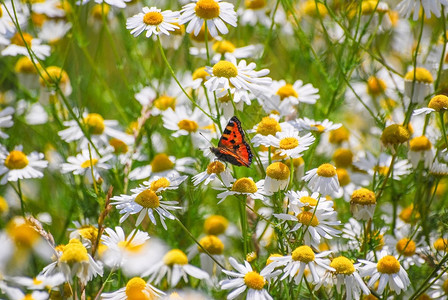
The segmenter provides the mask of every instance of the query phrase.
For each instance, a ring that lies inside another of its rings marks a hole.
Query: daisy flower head
[[[208,280],[209,278],[208,273],[188,263],[188,257],[182,250],[178,249],[172,249],[166,253],[163,257],[163,259],[156,263],[148,270],[141,276],[145,277],[149,275],[150,280],[155,282],[155,284],[159,284],[166,275],[169,286],[174,287],[178,284],[181,279],[188,283],[188,275],[201,280]]]
[[[431,98],[431,99],[428,104],[428,107],[418,109],[414,110],[413,115],[428,114],[434,112],[445,112],[448,108],[448,98],[446,95],[440,94]]]
[[[278,132],[273,136],[267,136],[270,142],[270,146],[277,148],[280,152],[280,154],[290,158],[297,158],[301,156],[304,151],[308,150],[310,145],[312,145],[315,140],[315,138],[310,132],[303,136],[300,136],[298,131],[294,129],[291,129],[286,131]]]
[[[69,96],[72,92],[72,88],[71,84],[70,79],[66,71],[61,68],[57,66],[48,66],[41,72],[42,76],[38,79],[41,87],[40,102],[44,103],[48,102],[51,93],[55,86],[59,87],[65,96]]]
[[[223,163],[217,160],[216,160],[209,163],[205,171],[198,174],[192,177],[193,185],[196,186],[203,182],[205,186],[219,179],[225,186],[229,186],[234,179],[231,174],[230,169]]]
[[[43,153],[33,152],[27,155],[22,151],[22,146],[18,146],[13,150],[9,152],[2,146],[0,146],[0,176],[3,175],[0,184],[4,184],[21,179],[42,178],[44,174],[40,171],[48,166],[48,162],[45,160],[43,160],[44,156]]]
[[[410,236],[410,226],[405,226],[406,230],[405,231],[400,228],[395,230],[395,236],[389,235],[385,235],[385,240],[387,247],[399,256],[399,262],[403,265],[405,269],[409,269],[411,265],[420,266],[426,263],[422,257],[426,254],[423,252],[428,251],[429,253],[429,247],[424,247],[424,241],[420,239],[420,240]]]
[[[65,276],[61,273],[57,273],[51,276],[47,276],[42,274],[37,275],[35,278],[23,277],[18,276],[9,278],[8,279],[17,284],[31,290],[46,290],[51,289],[60,285],[65,282]]]
[[[63,163],[61,167],[61,173],[72,173],[75,175],[79,175],[86,176],[89,182],[93,182],[93,179],[97,180],[101,177],[100,172],[110,169],[111,165],[107,163],[113,156],[112,154],[106,154],[101,157],[94,151],[89,151],[89,149],[84,149],[75,156],[71,156],[67,158],[67,163]],[[92,179],[92,172],[94,177]]]
[[[342,293],[344,287],[346,295],[345,298],[347,300],[356,299],[360,299],[361,293],[363,293],[368,296],[371,292],[362,279],[359,273],[359,264],[355,264],[348,258],[343,256],[339,256],[332,259],[330,266],[336,270],[332,272],[330,271],[326,271],[321,281],[316,287],[315,289],[318,290],[322,284],[328,286],[335,286],[338,293]]]
[[[433,91],[433,84],[434,80],[432,74],[425,68],[418,67],[413,69],[406,73],[404,77],[404,91],[405,95],[411,99],[411,103],[422,103],[428,95],[430,95]]]
[[[138,180],[156,176],[163,177],[167,177],[172,174],[180,176],[180,173],[195,174],[196,170],[191,166],[196,163],[196,159],[189,157],[185,157],[177,159],[173,156],[169,156],[165,153],[157,153],[153,158],[150,164],[142,167],[138,167],[131,171],[129,175],[129,179],[134,180]]]
[[[8,297],[8,299],[15,300],[29,299],[38,300],[44,300],[49,299],[49,295],[47,292],[39,291],[33,291],[32,293],[26,294],[18,288],[14,288],[5,286],[6,287],[2,287],[2,289]]]
[[[119,300],[136,299],[157,299],[165,295],[165,293],[151,285],[149,282],[147,282],[140,277],[133,277],[127,282],[126,286],[116,291],[108,293],[101,293],[101,299]]]
[[[179,24],[189,23],[186,29],[187,34],[193,32],[196,37],[201,30],[201,28],[205,22],[212,37],[218,36],[218,31],[223,34],[227,34],[228,30],[225,24],[226,23],[236,28],[237,24],[237,15],[234,9],[234,5],[230,3],[219,0],[194,0],[194,2],[185,5],[181,10],[181,15],[179,20]]]
[[[420,136],[411,139],[409,143],[409,149],[408,156],[409,160],[414,168],[418,168],[417,167],[421,160],[425,168],[429,168],[434,160],[435,152],[429,139],[425,136]]]
[[[17,32],[11,37],[9,45],[1,51],[1,56],[17,56],[22,55],[30,57],[32,55],[41,60],[43,60],[50,55],[51,47],[47,45],[41,45],[41,40],[32,37],[29,33],[23,32],[21,34]],[[28,47],[30,50],[29,52]]]
[[[174,23],[178,23],[179,12],[168,10],[162,12],[161,9],[154,7],[143,7],[142,12],[127,19],[126,27],[134,37],[136,37],[146,30],[146,37],[148,38],[152,36],[152,35],[156,36],[161,34],[170,35],[169,31],[173,31],[180,28]]]
[[[359,169],[367,172],[371,176],[377,175],[386,176],[389,171],[389,168],[393,157],[385,153],[381,153],[378,158],[369,152],[365,152],[359,157],[354,160],[353,165]],[[410,174],[412,165],[406,160],[396,160],[394,164],[393,163],[392,179],[399,180],[403,176]]]
[[[180,175],[173,173],[172,173],[165,177],[155,176],[149,180],[143,182],[143,185],[147,186],[151,190],[157,193],[161,193],[166,190],[174,190],[179,188],[180,184],[182,184],[188,177],[184,175]]]
[[[86,248],[91,248],[96,242],[98,235],[98,229],[95,225],[90,225],[90,223],[88,219],[84,219],[86,220],[81,220],[81,223],[77,221],[74,221],[73,224],[75,225],[76,229],[71,232],[70,235],[70,239],[74,238],[80,240]]]
[[[270,115],[262,118],[260,122],[256,124],[253,128],[247,131],[249,133],[256,133],[254,137],[253,137],[251,141],[255,147],[259,147],[257,146],[263,145],[267,147],[271,146],[269,138],[270,135],[275,136],[277,132],[291,130],[292,126],[285,122],[279,122],[280,116],[275,114]]]
[[[371,287],[379,280],[378,286],[376,290],[378,294],[382,294],[387,285],[398,294],[408,289],[410,282],[408,275],[395,256],[388,255],[386,251],[380,251],[377,255],[378,261],[377,263],[366,260],[358,260],[364,265],[360,267],[360,275],[363,277],[370,276],[370,280],[368,282],[368,286]]]
[[[375,211],[376,205],[376,197],[374,192],[365,188],[360,189],[356,190],[352,193],[351,197],[350,206],[351,211],[355,219],[360,220],[364,220],[366,221],[373,218],[373,215]]]
[[[303,245],[292,251],[291,255],[270,258],[273,262],[271,263],[274,267],[283,266],[283,276],[279,279],[282,280],[288,277],[291,279],[294,278],[294,281],[297,285],[301,283],[305,270],[308,269],[312,275],[314,285],[321,280],[316,268],[320,267],[329,271],[335,271],[334,268],[329,266],[330,260],[326,258],[332,251],[326,251],[319,253],[315,253],[309,246]]]
[[[218,199],[221,199],[218,204],[225,200],[228,196],[235,195],[244,195],[253,199],[257,199],[265,201],[266,200],[264,188],[264,180],[260,180],[256,184],[253,179],[249,177],[243,177],[236,180],[232,185],[227,187],[225,191],[217,195]]]
[[[289,167],[285,164],[281,162],[274,162],[266,168],[265,186],[265,190],[269,193],[273,193],[282,190],[286,189],[289,183],[290,177],[290,171]]]
[[[327,119],[323,121],[317,121],[309,119],[305,117],[303,118],[294,120],[290,122],[292,126],[294,126],[296,129],[300,131],[305,130],[305,131],[321,133],[328,132],[337,129],[343,125],[339,123],[335,124],[331,121]]]
[[[209,131],[204,129],[210,124],[205,118],[205,116],[199,109],[195,109],[191,110],[184,106],[179,106],[174,110],[170,108],[163,112],[163,123],[164,127],[170,130],[175,131],[171,136],[176,137],[190,135],[195,138],[196,143],[198,143],[200,138],[204,141],[203,137],[200,137],[200,132],[205,133]]]
[[[131,190],[132,194],[128,195],[123,194],[119,196],[115,196],[111,198],[111,204],[117,207],[123,215],[120,219],[120,223],[127,219],[130,215],[139,214],[136,223],[136,227],[141,223],[147,214],[153,224],[158,225],[154,213],[158,214],[163,227],[167,229],[165,222],[165,217],[174,221],[175,217],[170,211],[182,208],[174,205],[178,203],[175,201],[168,201],[162,200],[162,197],[152,190],[142,184],[141,186]]]
[[[285,101],[289,102],[294,105],[298,105],[300,103],[315,104],[320,97],[318,93],[320,91],[309,83],[304,86],[303,81],[299,80],[295,81],[292,85],[283,80],[278,81],[273,81],[271,86],[271,90],[276,92],[272,97],[278,97],[282,102]]]
[[[384,235],[386,228],[376,229],[372,230],[367,236],[367,241],[365,241],[364,227],[363,227],[362,223],[354,218],[350,218],[344,225],[342,237],[348,240],[346,244],[348,249],[357,250],[361,249],[362,250],[366,247],[365,244],[369,245],[371,249],[378,251],[382,250],[385,246]]]
[[[403,0],[397,5],[397,9],[401,15],[405,18],[409,18],[413,11],[413,20],[416,21],[419,17],[420,10],[422,7],[427,19],[431,19],[431,13],[435,15],[438,18],[440,18],[442,5],[444,6],[448,6],[448,1],[446,0]]]
[[[227,295],[227,299],[234,299],[236,298],[247,290],[247,294],[245,299],[252,300],[271,300],[273,299],[265,288],[268,283],[268,280],[277,276],[282,272],[279,270],[274,271],[275,265],[268,265],[259,272],[253,270],[252,266],[246,261],[244,261],[244,265],[238,263],[233,257],[229,257],[229,261],[233,268],[239,272],[223,270],[224,273],[233,278],[231,279],[222,280],[219,284],[223,290],[232,289],[234,290]]]
[[[321,165],[317,168],[307,171],[305,175],[302,179],[308,182],[308,185],[311,190],[321,193],[323,195],[332,195],[338,191],[340,187],[336,170],[334,166],[328,163],[326,163]]]

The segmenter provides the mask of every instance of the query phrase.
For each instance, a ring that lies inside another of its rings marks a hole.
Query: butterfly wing
[[[242,129],[241,124],[237,117],[233,116],[230,120],[225,128],[221,137],[218,144],[218,148],[212,148],[212,152],[221,160],[226,161],[232,164],[239,166],[243,165],[247,167],[251,166],[252,158],[252,153],[250,147],[244,139],[244,132]]]

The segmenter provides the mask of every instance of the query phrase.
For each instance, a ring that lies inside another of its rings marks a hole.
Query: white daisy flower
[[[134,97],[141,105],[142,106],[147,106],[153,103],[153,102],[157,97],[157,95],[155,91],[151,87],[147,86],[143,88],[140,91],[134,95]]]
[[[219,0],[194,0],[194,3],[187,4],[182,8],[179,24],[189,23],[186,29],[187,34],[193,32],[196,37],[198,35],[205,20],[207,27],[212,37],[216,37],[218,35],[218,31],[223,34],[227,34],[228,30],[225,23],[227,23],[236,28],[237,24],[237,16],[233,4]]]
[[[393,157],[385,153],[381,153],[377,159],[371,152],[367,152],[362,156],[358,157],[353,163],[353,165],[363,171],[367,171],[370,176],[374,176],[376,174],[386,176],[389,170],[390,164]],[[392,178],[395,180],[399,180],[403,176],[410,174],[412,167],[407,160],[395,160],[393,167]]]
[[[308,246],[304,245],[298,247],[293,251],[292,251],[291,255],[278,257],[273,257],[269,258],[273,261],[271,264],[276,267],[281,266],[285,266],[282,271],[284,273],[280,280],[282,280],[288,277],[291,279],[294,278],[294,281],[298,286],[301,282],[306,269],[308,269],[312,275],[313,279],[312,283],[318,283],[321,279],[316,269],[320,267],[329,271],[335,271],[334,268],[329,266],[330,260],[323,257],[328,256],[332,251],[325,251],[317,254]]]
[[[219,161],[215,160],[208,164],[207,168],[205,171],[198,174],[192,177],[193,185],[196,186],[203,182],[204,185],[208,185],[209,183],[213,183],[214,181],[219,180],[226,186],[230,186],[231,182],[235,180],[234,179],[231,174],[230,169],[226,167],[226,165]]]
[[[22,32],[22,37],[18,32],[12,37],[8,46],[1,51],[1,55],[6,56],[17,56],[22,55],[30,57],[30,53],[25,45],[27,44],[30,49],[31,53],[37,57],[38,59],[42,60],[49,56],[51,51],[51,47],[47,45],[41,45],[41,40],[34,38],[29,34],[25,32]]]
[[[411,103],[423,103],[426,97],[432,93],[434,89],[433,85],[434,81],[433,77],[430,71],[422,67],[418,67],[407,72],[404,77],[404,94],[410,99]]]
[[[317,168],[307,171],[305,176],[301,179],[308,182],[308,185],[311,190],[321,193],[323,195],[332,195],[338,192],[340,187],[337,175],[336,168],[330,164],[326,163],[321,165]]]
[[[232,289],[234,290],[227,295],[227,299],[232,299],[236,298],[247,290],[247,294],[245,299],[252,300],[273,300],[273,299],[265,288],[269,279],[273,278],[279,275],[282,271],[278,270],[274,271],[275,265],[268,265],[264,268],[259,273],[253,270],[251,265],[246,261],[244,261],[244,265],[238,263],[233,257],[229,257],[229,262],[237,272],[223,270],[223,272],[229,276],[235,278],[231,279],[223,280],[219,283],[222,289]]]
[[[33,152],[27,155],[22,151],[22,146],[18,146],[13,150],[9,152],[2,146],[0,146],[0,176],[3,175],[0,184],[6,184],[7,182],[16,181],[19,179],[24,179],[39,178],[43,177],[43,173],[39,170],[48,167],[48,162],[45,160],[43,160],[44,156],[43,153]]]
[[[351,196],[350,205],[350,209],[355,219],[359,220],[363,220],[367,221],[373,218],[373,214],[374,214],[377,202],[376,201],[376,196],[374,192],[365,188],[361,188],[354,191]]]
[[[385,241],[386,245],[394,254],[398,255],[398,259],[405,269],[409,269],[410,267],[414,265],[419,267],[425,264],[427,262],[423,258],[425,254],[429,253],[429,247],[425,246],[424,239],[418,239],[417,236],[421,233],[419,229],[416,235],[412,233],[410,224],[406,224],[401,227],[396,227],[394,231],[395,235],[396,236],[388,235],[385,236]]]
[[[174,173],[172,173],[165,177],[155,176],[150,179],[150,180],[142,182],[144,183],[142,184],[148,187],[153,191],[157,193],[160,193],[166,190],[173,190],[178,189],[180,184],[185,181],[188,177],[189,176],[182,175],[178,175]]]
[[[91,142],[98,147],[105,147],[109,145],[109,138],[115,138],[123,141],[127,144],[132,144],[134,140],[132,136],[116,129],[119,125],[117,120],[105,120],[100,114],[94,113],[88,113],[84,112],[82,120],[83,124],[90,135]],[[89,142],[84,133],[74,119],[70,121],[65,121],[63,125],[70,127],[58,132],[58,134],[64,141],[68,142],[79,141],[78,149],[86,149]]]
[[[250,45],[243,47],[237,47],[231,42],[227,40],[217,37],[215,41],[212,46],[212,51],[214,52],[209,55],[213,55],[210,62],[215,63],[221,60],[228,59],[231,57],[238,59],[247,58],[253,58],[258,56],[261,51],[263,47],[262,45]],[[190,55],[197,56],[202,58],[207,59],[207,52],[206,48],[191,47],[189,51]]]
[[[427,19],[431,19],[431,13],[433,14],[438,18],[440,18],[442,5],[448,6],[448,0],[403,0],[397,5],[397,9],[401,15],[405,18],[409,18],[413,11],[413,20],[416,21],[419,17],[420,10],[422,7]]]
[[[301,156],[304,151],[308,150],[310,145],[312,145],[315,140],[315,138],[310,132],[303,136],[300,136],[298,131],[294,129],[291,129],[284,132],[276,132],[275,137],[271,135],[267,137],[270,141],[270,145],[276,148],[280,151],[280,155],[283,155],[290,158],[297,158]]]
[[[63,10],[63,5],[61,0],[48,0],[44,1],[35,3],[32,3],[32,12],[35,13],[39,14],[43,14],[51,18],[61,18],[65,17],[66,13],[64,9]]]
[[[398,294],[408,289],[410,282],[408,275],[395,256],[388,255],[386,251],[380,251],[377,255],[378,261],[377,263],[366,260],[358,260],[365,265],[359,268],[361,277],[370,276],[368,286],[372,287],[379,280],[378,286],[376,290],[378,294],[382,294],[387,285]]]
[[[152,36],[152,35],[156,36],[161,34],[170,35],[169,31],[173,31],[180,28],[175,24],[178,22],[179,14],[177,11],[173,12],[170,10],[162,11],[155,7],[143,7],[142,9],[143,13],[140,13],[131,17],[127,19],[126,25],[126,29],[131,30],[131,34],[135,37],[139,36],[142,32],[146,30],[146,37],[148,38]]]
[[[296,129],[300,131],[305,130],[305,131],[322,133],[330,131],[337,129],[343,125],[339,123],[335,124],[327,119],[323,121],[317,121],[309,119],[305,117],[304,118],[298,119],[295,120],[290,122]]]
[[[150,281],[152,281],[156,284],[159,284],[166,275],[169,286],[174,287],[178,284],[181,279],[188,283],[188,275],[201,280],[205,280],[209,279],[208,273],[192,265],[188,264],[188,260],[187,256],[184,252],[179,249],[172,249],[164,255],[163,259],[159,262],[155,264],[146,272],[141,276],[145,277],[149,275]]]
[[[367,244],[369,248],[378,251],[382,250],[385,244],[384,239],[384,234],[387,228],[382,228],[379,230],[375,229],[371,231],[368,237],[367,241],[365,241],[364,227],[360,222],[353,218],[351,218],[344,225],[342,237],[348,240],[346,244],[348,249],[355,250],[363,249],[363,247],[367,247],[364,245]]]
[[[65,276],[61,273],[57,273],[51,276],[47,276],[40,274],[33,278],[17,276],[16,277],[6,278],[7,280],[31,290],[46,290],[51,289],[60,285],[65,282]]]
[[[430,173],[434,175],[443,176],[444,176],[448,175],[448,165],[439,161],[440,160],[436,159],[435,160],[430,168]]]
[[[180,173],[186,173],[191,175],[196,173],[196,170],[191,166],[197,162],[195,158],[187,157],[177,159],[173,156],[169,156],[164,153],[160,153],[155,155],[150,164],[142,167],[138,167],[132,170],[129,175],[129,179],[134,180],[138,180],[156,176],[165,177],[170,176],[170,174],[180,175]]]
[[[19,289],[5,286],[1,289],[7,294],[9,299],[14,300],[32,299],[35,300],[45,300],[49,299],[49,295],[47,292],[39,291],[34,291],[30,294],[26,294]]]
[[[417,167],[421,160],[425,168],[429,168],[434,160],[435,152],[429,139],[425,136],[420,136],[414,138],[409,141],[409,148],[408,156],[409,160],[414,168],[418,168]]]
[[[447,300],[448,298],[448,294],[446,290],[448,285],[448,274],[444,273],[440,278],[437,273],[437,276],[435,277],[439,277],[436,281],[430,286],[430,290],[427,293],[429,297],[430,295],[430,299],[434,299]]]
[[[177,209],[181,209],[181,207],[173,206],[179,202],[175,201],[166,201],[162,200],[162,196],[158,195],[154,191],[143,185],[131,190],[132,194],[128,195],[123,194],[119,196],[115,196],[111,198],[111,204],[117,207],[123,215],[120,219],[120,223],[127,219],[130,214],[139,214],[136,223],[136,227],[141,223],[147,214],[153,224],[158,225],[154,213],[158,214],[163,227],[167,229],[165,222],[165,217],[174,221],[175,217],[170,211]]]
[[[13,9],[10,1],[5,1],[0,4],[0,11],[2,12],[0,15],[0,34],[5,36],[14,33],[16,29],[13,21],[8,13],[13,11]],[[23,22],[24,16],[19,12],[17,12],[18,19],[23,21],[19,21],[19,25]]]
[[[265,197],[264,184],[264,180],[261,180],[255,183],[252,178],[247,177],[243,177],[236,180],[232,185],[227,187],[225,191],[217,195],[217,199],[221,199],[218,204],[225,200],[228,196],[233,195],[243,195],[248,196],[253,199],[259,199],[265,201],[268,199]]]
[[[38,37],[42,40],[51,44],[55,43],[64,37],[65,37],[68,32],[71,28],[71,23],[68,23],[64,21],[57,21],[49,20],[44,23],[38,35]]]
[[[14,124],[12,115],[13,115],[15,111],[14,108],[11,107],[7,107],[0,111],[0,128],[9,128],[13,126],[13,124]],[[0,138],[1,138],[5,139],[9,137],[9,135],[5,133],[0,130]]]
[[[277,192],[281,190],[285,190],[288,186],[290,179],[290,167],[285,164],[281,162],[273,162],[266,168],[265,185],[265,189],[268,193],[272,193]]]
[[[112,154],[107,154],[100,157],[98,155],[95,151],[90,151],[90,153],[88,149],[84,149],[75,156],[71,156],[67,158],[67,163],[63,163],[61,167],[61,173],[72,173],[75,175],[80,175],[85,176],[92,183],[92,169],[93,167],[93,175],[95,180],[97,180],[101,177],[100,172],[111,168],[111,165],[107,163],[113,156]]]
[[[108,293],[101,293],[101,299],[117,300],[138,299],[157,299],[165,294],[165,293],[151,285],[149,282],[145,282],[142,278],[138,277],[134,277],[127,282],[126,286],[116,291]]]
[[[448,96],[441,94],[440,94],[431,98],[431,99],[428,104],[428,107],[418,109],[414,110],[413,114],[414,116],[422,114],[429,114],[433,112],[443,112],[447,110],[448,110]]]
[[[315,104],[320,97],[318,93],[320,91],[309,83],[303,86],[303,81],[299,80],[295,81],[293,85],[289,84],[284,80],[279,81],[273,81],[270,90],[276,93],[271,96],[273,97],[280,98],[281,102],[285,101],[289,102],[294,105],[298,105],[300,103]]]
[[[285,122],[279,122],[280,116],[276,114],[272,114],[262,118],[260,122],[254,125],[252,129],[247,130],[248,133],[256,133],[254,137],[250,140],[252,141],[254,147],[259,147],[257,146],[263,145],[267,147],[271,146],[269,135],[275,136],[279,132],[285,132],[293,130],[293,127],[289,123]]]
[[[266,98],[267,89],[265,87],[272,83],[272,79],[268,77],[263,77],[271,72],[267,69],[263,69],[259,71],[254,70],[256,66],[254,62],[247,64],[245,60],[241,60],[237,65],[236,58],[231,57],[229,61],[219,61],[212,67],[207,66],[206,70],[211,76],[204,84],[207,89],[212,92],[214,91],[227,90],[231,88],[231,85],[238,91],[245,93],[251,92],[258,97]],[[248,94],[246,99],[249,99]],[[246,97],[239,97],[242,99]]]
[[[176,137],[187,135],[191,135],[196,145],[201,142],[205,139],[199,133],[207,133],[210,131],[206,128],[210,123],[205,117],[205,116],[199,109],[195,109],[191,110],[184,106],[179,106],[174,110],[170,108],[163,112],[163,126],[170,130],[175,131],[171,136]]]

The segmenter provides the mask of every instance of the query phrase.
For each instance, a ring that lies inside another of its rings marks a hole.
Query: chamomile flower
[[[169,286],[174,287],[178,284],[181,279],[188,283],[188,275],[201,280],[205,280],[209,278],[208,273],[188,263],[188,259],[186,254],[182,250],[178,249],[172,249],[165,254],[163,258],[160,262],[154,264],[148,271],[143,274],[143,278],[144,277],[149,275],[150,280],[155,282],[155,284],[159,284],[166,275]]]
[[[338,192],[340,187],[337,175],[336,168],[330,164],[326,163],[321,165],[317,168],[307,171],[305,175],[302,179],[308,182],[308,185],[311,190],[321,193],[323,195],[331,195]]]
[[[191,135],[193,139],[196,144],[205,139],[199,135],[201,132],[205,133],[209,131],[204,128],[210,123],[205,119],[205,115],[198,109],[191,110],[183,106],[178,106],[175,111],[169,107],[163,114],[163,123],[164,127],[170,130],[175,131],[171,136],[176,137],[187,135]]]
[[[255,183],[252,178],[247,177],[243,177],[236,180],[232,185],[227,187],[225,191],[217,195],[217,199],[221,199],[218,204],[225,200],[228,196],[235,195],[244,195],[254,199],[266,200],[264,188],[264,180],[261,180]]]
[[[269,193],[273,193],[282,190],[286,189],[289,183],[290,177],[290,171],[289,167],[285,164],[281,162],[274,162],[266,168],[265,186],[265,190]]]
[[[262,145],[267,147],[272,146],[269,137],[270,135],[275,136],[279,132],[286,131],[290,131],[294,128],[285,122],[279,122],[280,116],[273,114],[266,117],[263,117],[259,123],[255,124],[253,128],[246,131],[249,133],[256,133],[254,137],[253,137],[251,141],[255,147]]]
[[[216,160],[209,163],[206,170],[192,177],[193,185],[196,186],[203,182],[204,186],[217,180],[220,180],[225,186],[229,186],[234,179],[231,174],[229,168],[223,163]]]
[[[180,184],[185,181],[188,177],[184,175],[178,175],[174,173],[172,173],[168,175],[170,176],[163,177],[155,176],[150,179],[151,180],[145,181],[144,180],[143,184],[153,191],[157,193],[160,193],[166,190],[173,190],[178,189]]]
[[[65,37],[68,32],[71,28],[72,27],[71,23],[67,23],[63,21],[57,21],[49,20],[51,21],[46,21],[43,25],[41,30],[38,35],[39,38],[44,41],[53,44]]]
[[[44,169],[48,166],[48,162],[45,160],[43,160],[44,156],[43,153],[33,152],[27,155],[22,151],[22,146],[17,146],[15,149],[9,152],[3,147],[0,147],[0,176],[3,175],[0,184],[5,184],[8,182],[16,181],[20,179],[40,178],[44,176],[40,169]]]
[[[424,68],[418,67],[407,72],[404,78],[404,89],[405,95],[411,99],[411,103],[422,103],[428,95],[430,95],[433,91],[433,84],[434,80],[432,74],[428,70]],[[446,1],[448,5],[448,0],[443,0]]]
[[[165,177],[171,174],[180,175],[180,173],[195,174],[196,170],[191,166],[197,161],[193,158],[187,157],[177,159],[173,156],[169,156],[164,153],[160,153],[155,155],[150,164],[142,167],[138,167],[131,171],[129,175],[129,179],[134,180],[138,180],[156,176]]]
[[[274,265],[268,265],[259,272],[253,270],[252,266],[246,261],[244,261],[244,265],[238,263],[233,257],[229,257],[229,262],[237,272],[225,270],[223,270],[224,273],[233,278],[221,281],[220,284],[222,290],[230,289],[234,290],[227,295],[227,299],[234,299],[236,298],[247,290],[247,294],[245,299],[252,300],[273,300],[273,299],[265,288],[268,283],[269,279],[273,278],[279,275],[282,271],[278,270],[274,271]]]
[[[112,154],[106,154],[101,157],[94,151],[89,151],[89,149],[84,149],[75,156],[71,156],[67,158],[67,163],[63,163],[61,167],[61,173],[72,173],[75,175],[80,175],[85,176],[91,183],[93,179],[98,180],[100,177],[100,171],[108,170],[112,166],[106,162],[112,158]],[[94,177],[92,179],[92,172]]]
[[[429,168],[434,160],[435,152],[429,139],[425,136],[419,136],[421,137],[416,137],[410,140],[409,144],[410,148],[408,155],[409,160],[415,169],[416,168],[421,160],[425,168]]]
[[[385,245],[384,235],[386,228],[377,229],[371,230],[370,234],[367,235],[367,240],[365,240],[365,237],[363,224],[358,221],[354,218],[350,218],[346,224],[344,225],[342,237],[349,240],[346,244],[348,249],[357,250],[365,248],[365,244],[376,251],[382,250]]]
[[[11,3],[9,1],[5,1],[0,4],[0,35],[4,35],[11,34],[15,32],[15,26],[13,21],[10,16],[7,12],[8,11],[12,12],[13,11]],[[25,17],[20,13],[21,12],[17,13],[18,18],[22,19]],[[19,22],[20,24],[23,22]]]
[[[297,158],[301,156],[303,152],[309,149],[309,147],[315,140],[314,136],[310,132],[303,136],[300,136],[298,130],[291,129],[286,131],[278,132],[273,136],[268,136],[269,142],[270,140],[270,145],[276,148],[280,151],[280,154],[290,158]]]
[[[163,12],[159,9],[155,7],[143,7],[142,10],[143,12],[136,15],[127,19],[126,25],[126,29],[131,30],[131,34],[135,37],[139,36],[142,32],[146,30],[146,37],[148,38],[154,35],[156,36],[161,34],[170,35],[169,31],[173,31],[179,28],[176,24],[178,21],[179,16],[179,12],[168,10]]]
[[[428,104],[428,107],[418,109],[414,110],[413,114],[414,116],[422,114],[428,114],[434,112],[443,112],[447,110],[448,110],[448,97],[445,95],[441,94],[433,97]]]
[[[278,81],[273,81],[271,86],[271,90],[276,93],[271,97],[278,97],[282,102],[285,101],[289,102],[294,105],[298,105],[300,103],[315,104],[320,97],[318,93],[320,91],[309,83],[304,85],[302,80],[298,80],[291,84],[287,83],[283,80]]]
[[[11,107],[7,107],[0,111],[0,128],[8,128],[12,127],[14,123],[12,119],[13,119],[12,115],[14,114],[15,109]],[[0,130],[0,138],[1,138],[5,139],[9,137],[9,135],[5,133]]]
[[[332,251],[325,251],[320,253],[316,253],[308,246],[304,245],[298,247],[292,251],[291,255],[269,258],[273,261],[271,264],[276,267],[280,266],[284,266],[283,271],[283,276],[279,279],[282,280],[288,277],[291,279],[294,278],[294,281],[297,285],[301,283],[304,274],[306,269],[307,269],[312,273],[313,283],[317,283],[320,281],[320,277],[317,271],[317,268],[320,267],[329,271],[336,271],[333,267],[329,266],[330,260],[324,257],[328,256]]]
[[[335,124],[331,121],[327,119],[323,121],[317,121],[309,119],[305,117],[303,118],[294,120],[291,123],[296,129],[300,131],[305,130],[305,131],[321,133],[328,132],[337,129],[343,125],[339,123]]]
[[[215,63],[221,60],[228,59],[231,57],[238,59],[256,57],[263,48],[261,45],[250,45],[243,47],[238,48],[231,42],[225,39],[221,39],[217,37],[215,41],[212,46],[212,49],[215,54],[211,57],[211,62]],[[200,57],[206,59],[207,57],[207,49],[201,48],[191,47],[189,51],[191,55]]]
[[[194,2],[185,5],[181,10],[181,15],[179,20],[179,24],[189,23],[186,29],[187,34],[193,32],[196,37],[199,33],[205,21],[212,37],[218,36],[218,31],[223,34],[227,34],[228,30],[225,24],[226,23],[236,28],[237,24],[237,16],[233,4],[219,0],[194,0]]]
[[[385,238],[386,245],[388,248],[399,256],[398,259],[405,269],[409,269],[411,265],[420,266],[426,263],[422,257],[424,256],[425,252],[429,252],[429,247],[425,247],[422,239],[417,239],[416,236],[411,234],[411,228],[409,225],[405,225],[405,226],[395,229],[395,236],[390,235],[386,235]]]
[[[354,160],[353,165],[361,170],[366,171],[371,176],[378,174],[382,176],[386,176],[389,171],[389,168],[392,160],[391,156],[385,153],[381,153],[377,159],[371,152],[366,152],[362,155]],[[396,160],[393,166],[392,178],[395,180],[399,180],[403,176],[408,175],[411,171],[411,167],[410,163],[406,160]]]
[[[123,194],[119,196],[115,196],[111,198],[111,204],[117,207],[123,215],[120,219],[120,224],[132,214],[139,214],[136,223],[136,227],[141,223],[147,214],[153,224],[158,225],[154,213],[158,214],[163,227],[167,229],[165,222],[165,217],[174,221],[175,217],[170,211],[182,208],[174,205],[178,203],[175,201],[168,201],[162,200],[162,196],[156,194],[153,190],[149,189],[145,186],[141,185],[141,186],[131,190],[132,194],[128,195]]]
[[[51,47],[47,45],[42,45],[41,40],[34,38],[29,34],[23,31],[21,36],[18,32],[12,36],[11,40],[9,45],[1,51],[1,55],[6,56],[17,56],[22,55],[30,57],[32,55],[42,60],[50,55]]]
[[[47,276],[40,274],[33,278],[18,276],[9,278],[7,279],[19,285],[31,290],[40,290],[51,289],[60,285],[65,282],[65,278],[62,273],[57,273],[51,276]]]
[[[353,215],[355,219],[360,220],[366,220],[372,219],[375,211],[376,205],[376,197],[374,192],[365,188],[360,189],[356,190],[352,193],[350,203],[350,208]]]
[[[49,299],[49,296],[47,292],[39,291],[34,291],[30,294],[26,294],[19,289],[17,288],[7,287],[3,287],[5,288],[2,288],[6,294],[7,294],[9,299],[14,300],[32,299],[35,300],[45,300]]]
[[[422,7],[427,19],[431,18],[431,13],[435,15],[438,18],[440,18],[442,5],[444,6],[448,6],[448,1],[446,0],[403,0],[398,4],[397,9],[404,18],[409,18],[413,11],[413,20],[416,21],[419,17],[420,10]]]
[[[370,276],[370,280],[368,282],[368,286],[372,287],[378,280],[380,281],[376,290],[378,294],[382,294],[387,285],[398,294],[408,289],[410,282],[408,275],[395,256],[388,255],[386,251],[380,251],[377,255],[378,261],[377,263],[366,260],[358,260],[365,265],[360,267],[360,275],[363,277]]]
[[[108,293],[101,293],[101,299],[117,300],[138,299],[157,299],[166,294],[165,293],[151,285],[149,282],[145,282],[141,277],[133,277],[127,282],[126,286],[116,291]]]

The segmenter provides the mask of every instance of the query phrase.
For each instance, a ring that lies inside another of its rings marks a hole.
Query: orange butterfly
[[[250,167],[252,160],[252,153],[250,147],[244,139],[244,133],[241,126],[241,123],[236,116],[233,116],[228,123],[220,139],[217,147],[210,147],[211,152],[213,152],[218,159],[222,161],[228,162],[234,165],[239,166],[243,166]]]

